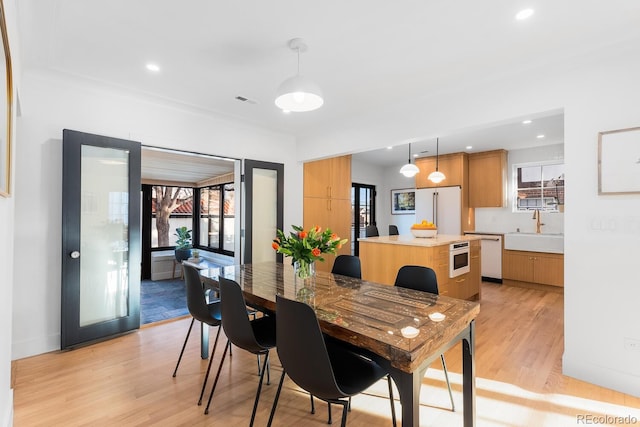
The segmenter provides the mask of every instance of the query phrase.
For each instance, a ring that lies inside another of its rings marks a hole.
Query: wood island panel
[[[360,239],[359,254],[362,267],[362,278],[366,280],[388,285],[393,285],[398,271],[404,265],[418,265],[431,268],[435,271],[438,283],[439,293],[446,296],[464,299],[479,299],[480,285],[480,247],[478,238],[474,236],[439,236],[435,238],[421,239],[405,235],[399,236],[383,236],[371,238]],[[470,241],[470,272],[454,278],[449,278],[449,244],[466,240]]]

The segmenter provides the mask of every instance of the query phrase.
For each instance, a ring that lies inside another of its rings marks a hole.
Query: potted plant
[[[176,260],[181,262],[188,259],[191,255],[191,250],[192,246],[191,239],[191,230],[189,230],[184,226],[176,228],[176,233],[173,234],[179,237],[176,241],[175,256]]]

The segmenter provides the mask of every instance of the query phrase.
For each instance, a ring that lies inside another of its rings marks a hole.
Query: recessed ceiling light
[[[532,121],[527,119],[527,120],[522,121],[522,124],[526,124],[524,125],[532,123]]]
[[[541,134],[536,136],[538,137],[536,138],[541,139],[545,137],[545,135],[543,134]]]
[[[388,146],[387,149],[390,150],[394,148],[392,146]]]
[[[471,150],[473,147],[469,145],[470,146],[466,146],[467,151],[468,150]]]
[[[160,67],[156,64],[152,63],[147,63],[146,66],[147,70],[151,71],[152,72],[158,72],[160,71]]]
[[[534,14],[534,10],[529,8],[519,11],[515,16],[516,20],[525,20],[529,18]]]

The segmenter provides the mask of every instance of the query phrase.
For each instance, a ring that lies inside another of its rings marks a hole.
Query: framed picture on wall
[[[598,133],[598,168],[599,172],[598,183],[598,194],[631,194],[640,193],[640,127],[602,132]]]
[[[391,191],[391,214],[415,214],[415,189],[396,189]]]

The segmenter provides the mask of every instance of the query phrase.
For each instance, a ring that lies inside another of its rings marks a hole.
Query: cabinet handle
[[[331,192],[331,186],[327,186],[327,195],[330,199],[332,197]]]
[[[331,200],[329,200],[331,199],[327,200],[327,210],[329,211],[333,210],[331,208]]]
[[[465,281],[466,279],[464,278],[462,279],[456,280],[456,283],[461,283]]]

